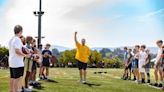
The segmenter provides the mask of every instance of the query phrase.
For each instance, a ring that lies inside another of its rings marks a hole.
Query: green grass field
[[[162,92],[162,91],[152,88],[146,85],[139,84],[133,83],[135,82],[121,80],[120,77],[122,73],[123,70],[121,69],[88,69],[88,83],[91,83],[89,84],[80,84],[78,78],[79,80],[79,74],[78,69],[74,68],[53,68],[51,69],[50,70],[50,79],[55,80],[55,82],[53,82],[41,81],[43,88],[41,89],[33,89],[34,92]],[[9,70],[1,70],[0,68],[0,92],[8,92],[9,90]],[[107,72],[107,74],[94,74],[94,72],[101,72],[99,71]],[[153,76],[150,77],[153,78]],[[152,73],[152,70],[151,71]]]

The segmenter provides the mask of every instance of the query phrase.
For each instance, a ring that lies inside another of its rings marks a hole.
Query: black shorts
[[[129,70],[131,70],[132,66],[132,64],[129,64],[128,67]]]
[[[81,69],[86,70],[87,68],[87,63],[84,63],[78,60],[78,66],[79,70],[83,70]]]
[[[32,67],[32,71],[37,69],[37,65],[36,61],[33,61]]]
[[[12,78],[16,79],[22,77],[24,72],[24,67],[21,67],[17,68],[10,68],[10,78]]]
[[[46,61],[43,61],[42,64],[42,66],[47,67],[51,66],[50,65],[50,63]]]

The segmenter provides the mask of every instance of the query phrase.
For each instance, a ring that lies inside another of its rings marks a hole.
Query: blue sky
[[[0,0],[0,5],[2,5],[3,4],[5,0]]]
[[[73,34],[76,29],[79,33],[79,38],[86,38],[89,46],[92,47],[113,47],[124,46],[128,45],[129,46],[133,46],[136,44],[145,44],[149,46],[155,46],[155,41],[159,39],[164,40],[164,0],[63,0],[59,1],[53,0],[48,2],[44,1],[43,8],[46,12],[43,18],[43,35],[47,37],[43,40],[43,44],[48,42],[52,44],[65,46],[68,47],[73,47],[74,45],[73,38]],[[12,36],[11,32],[7,30],[11,30],[16,23],[21,23],[24,27],[25,31],[24,34],[27,35],[37,36],[37,19],[30,13],[36,9],[37,9],[37,1],[29,0],[30,1],[22,0],[17,0],[14,2],[11,0],[0,0],[0,10],[4,10],[0,14],[0,15],[5,22],[5,25],[1,20],[0,23],[4,26],[0,25],[0,27],[7,31],[4,32],[4,34],[10,34],[6,37],[2,36],[1,39],[6,39]],[[7,45],[6,41],[0,40],[0,44]],[[27,18],[28,15],[28,20]]]

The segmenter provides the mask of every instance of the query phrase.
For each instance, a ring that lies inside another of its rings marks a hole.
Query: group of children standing
[[[48,69],[50,64],[50,58],[52,54],[50,50],[49,51],[50,45],[51,44],[46,44],[45,49],[42,51],[36,48],[36,41],[30,36],[28,36],[25,38],[22,36],[20,37],[26,51],[27,52],[31,54],[31,57],[25,57],[24,60],[24,72],[23,79],[24,89],[23,87],[24,92],[30,92],[32,91],[30,87],[29,89],[29,85],[33,86],[34,87],[38,86],[39,84],[40,86],[40,83],[36,81],[36,74],[38,65],[40,66],[39,77],[39,79],[48,79],[48,75],[49,71]]]
[[[134,78],[133,80],[138,83],[150,83],[152,85],[159,87],[163,87],[162,82],[163,82],[164,74],[164,47],[163,42],[162,40],[158,40],[156,43],[156,44],[158,48],[158,52],[156,58],[156,60],[154,64],[154,71],[155,79],[155,83],[151,83],[150,78],[150,68],[151,68],[150,64],[151,60],[151,56],[149,52],[150,52],[149,49],[147,49],[145,45],[140,45],[142,46],[136,45],[133,50],[131,49],[126,48],[128,47],[124,47],[124,64],[125,66],[123,75],[122,79],[127,80],[131,80],[131,72],[134,76]],[[158,81],[158,74],[160,78],[160,79],[159,83]],[[144,80],[147,79],[147,81]]]

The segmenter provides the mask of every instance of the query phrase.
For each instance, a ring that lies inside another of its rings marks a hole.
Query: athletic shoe
[[[131,81],[136,81],[136,78],[135,78]]]
[[[83,80],[82,83],[85,84],[86,82],[86,80]]]
[[[43,80],[45,78],[43,76],[39,76],[36,80],[37,81]]]
[[[129,80],[131,80],[130,76],[128,79]]]
[[[143,84],[147,83],[145,81],[141,81],[142,85]]]
[[[18,89],[18,91],[16,92],[23,92],[23,90],[22,89]]]
[[[44,76],[40,76],[40,79],[43,80],[44,80]]]
[[[40,81],[42,79],[38,78],[37,77],[36,81]]]
[[[126,77],[122,80],[127,80],[129,78]]]
[[[159,87],[163,87],[163,85],[161,83],[157,86]]]
[[[142,79],[141,83],[145,83],[145,79]]]
[[[33,91],[29,88],[26,88],[22,91],[27,92],[31,92]]]
[[[147,80],[147,83],[150,83],[150,80]]]
[[[39,85],[40,85],[42,84],[36,81],[34,81],[34,84]]]
[[[44,80],[48,80],[48,77],[46,76],[45,75]]]
[[[159,83],[154,83],[154,87],[155,85],[157,88],[158,84]]]

